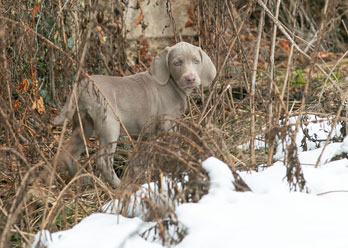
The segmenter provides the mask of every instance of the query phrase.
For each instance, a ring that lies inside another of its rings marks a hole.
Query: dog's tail
[[[67,99],[64,106],[59,115],[55,117],[53,121],[53,125],[62,125],[65,119],[66,119],[69,121],[71,121],[76,111],[76,102],[73,96],[74,96],[73,92]],[[78,94],[75,95],[78,97]],[[77,101],[78,103],[78,99],[76,99]]]

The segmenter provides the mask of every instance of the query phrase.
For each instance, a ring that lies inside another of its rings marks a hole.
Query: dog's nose
[[[186,80],[187,82],[194,83],[196,81],[196,77],[192,75],[188,76],[187,75]]]

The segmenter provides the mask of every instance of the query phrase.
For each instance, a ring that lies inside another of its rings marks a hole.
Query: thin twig
[[[255,150],[255,143],[254,145],[255,139],[255,100],[256,82],[257,70],[259,58],[259,54],[261,38],[263,31],[265,13],[265,9],[262,9],[258,27],[256,42],[254,52],[254,57],[250,87],[250,108],[251,112],[250,133],[251,137],[250,138],[250,155],[251,165],[254,166],[256,165]]]
[[[272,81],[274,81],[274,67],[275,67],[274,63],[275,49],[277,33],[277,25],[275,24],[274,23],[271,41],[270,64],[270,69],[269,67],[271,80],[269,83],[268,96],[269,96],[268,115],[268,127],[269,131],[272,128],[273,124],[273,99],[272,101],[273,86]],[[273,153],[274,149],[275,142],[275,138],[269,140],[268,153],[267,161],[267,165],[270,166],[272,162]],[[278,20],[280,4],[281,0],[277,0],[275,8],[275,18]]]
[[[321,192],[323,193],[318,193],[317,196],[321,196],[326,194],[335,193],[348,193],[348,190],[331,190],[333,191]]]

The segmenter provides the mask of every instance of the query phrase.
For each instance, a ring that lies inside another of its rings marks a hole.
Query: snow
[[[344,139],[342,145],[341,143],[341,148],[342,152],[347,153],[348,153],[348,137],[347,135]]]
[[[198,203],[175,204],[175,212],[179,222],[187,228],[188,232],[184,239],[178,244],[172,247],[182,248],[187,247],[240,247],[244,248],[253,247],[286,247],[309,247],[324,248],[331,247],[336,248],[348,246],[348,159],[344,158],[333,161],[333,157],[347,153],[348,149],[348,137],[341,142],[328,144],[317,167],[316,163],[323,148],[324,141],[319,144],[309,144],[307,151],[299,149],[299,158],[309,193],[301,192],[290,192],[286,177],[286,168],[281,160],[276,162],[271,166],[262,168],[257,172],[241,172],[240,175],[250,188],[252,192],[236,192],[233,183],[233,177],[229,168],[226,164],[214,157],[209,158],[202,163],[203,168],[207,171],[211,183],[208,194],[204,196]],[[153,242],[147,241],[139,235],[157,223],[146,222],[142,213],[145,205],[140,200],[149,188],[155,193],[156,189],[155,184],[148,184],[143,186],[135,196],[132,216],[138,216],[132,218],[116,215],[117,209],[113,208],[118,202],[111,202],[105,205],[104,210],[108,213],[95,213],[87,217],[71,229],[54,233],[44,230],[36,234],[33,248],[40,242],[40,247],[55,248],[82,247],[86,248],[93,247],[107,248],[128,247],[163,247],[160,242]],[[321,119],[320,122],[308,124],[307,129],[324,140],[324,133],[328,134],[329,126]],[[169,178],[164,178],[164,185],[168,185],[162,193],[162,199],[170,199],[165,197],[171,189]],[[298,133],[297,145],[301,147],[301,133]],[[277,155],[281,155],[280,148]]]
[[[326,118],[322,118],[315,115],[304,115],[301,119],[298,130],[296,134],[296,140],[297,148],[299,152],[315,150],[323,146],[326,141],[331,130],[333,128],[331,135],[330,139],[336,139],[341,136],[342,123],[338,123],[333,127],[332,124],[334,116]],[[276,151],[274,155],[274,160],[283,160],[285,155],[286,145],[291,143],[291,137],[288,135],[285,140],[281,140],[280,137],[276,137],[277,146],[276,147]],[[289,126],[292,131],[295,131],[298,118],[298,116],[290,117],[286,123],[284,119],[279,122],[279,127]],[[266,147],[265,139],[264,135],[258,135],[255,140],[255,149],[261,149]],[[249,143],[239,146],[239,149],[249,149]],[[348,152],[348,140],[346,140],[346,148]]]
[[[141,232],[149,224],[144,222],[138,218],[134,218],[132,219],[117,215],[101,213],[94,213],[84,219],[70,230],[57,232],[50,234],[46,229],[44,232],[41,239],[41,245],[44,247],[56,248],[77,247],[154,247],[162,247],[156,244],[147,242],[136,233]],[[37,241],[41,233],[38,233],[35,238],[35,241],[31,247],[35,247]]]
[[[232,183],[234,179],[230,170],[226,164],[214,157],[211,157],[203,161],[202,165],[203,167],[208,173],[210,181],[210,185],[209,194],[212,195],[217,195],[226,193],[234,190],[234,187]]]
[[[128,217],[137,217],[145,220],[146,218],[145,212],[146,213],[148,209],[148,200],[146,202],[142,199],[149,199],[153,202],[158,206],[162,206],[165,205],[170,208],[176,208],[179,203],[173,200],[170,196],[174,196],[174,182],[164,175],[162,178],[162,188],[158,189],[157,185],[153,182],[146,184],[142,185],[135,195],[131,195],[127,206],[123,206],[121,201],[120,203],[118,199],[111,201],[104,205],[102,209],[104,213],[114,214],[118,214],[121,209],[127,207],[127,211],[125,211]],[[175,184],[179,191],[181,189],[181,183],[179,182]]]

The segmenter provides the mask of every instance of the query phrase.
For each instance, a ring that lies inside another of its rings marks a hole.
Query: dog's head
[[[209,57],[201,48],[185,42],[181,42],[171,47],[167,47],[160,53],[154,59],[149,70],[152,75],[160,85],[165,85],[168,81],[170,77],[177,83],[180,88],[187,92],[201,85],[206,88],[214,79],[216,75],[216,68]]]

